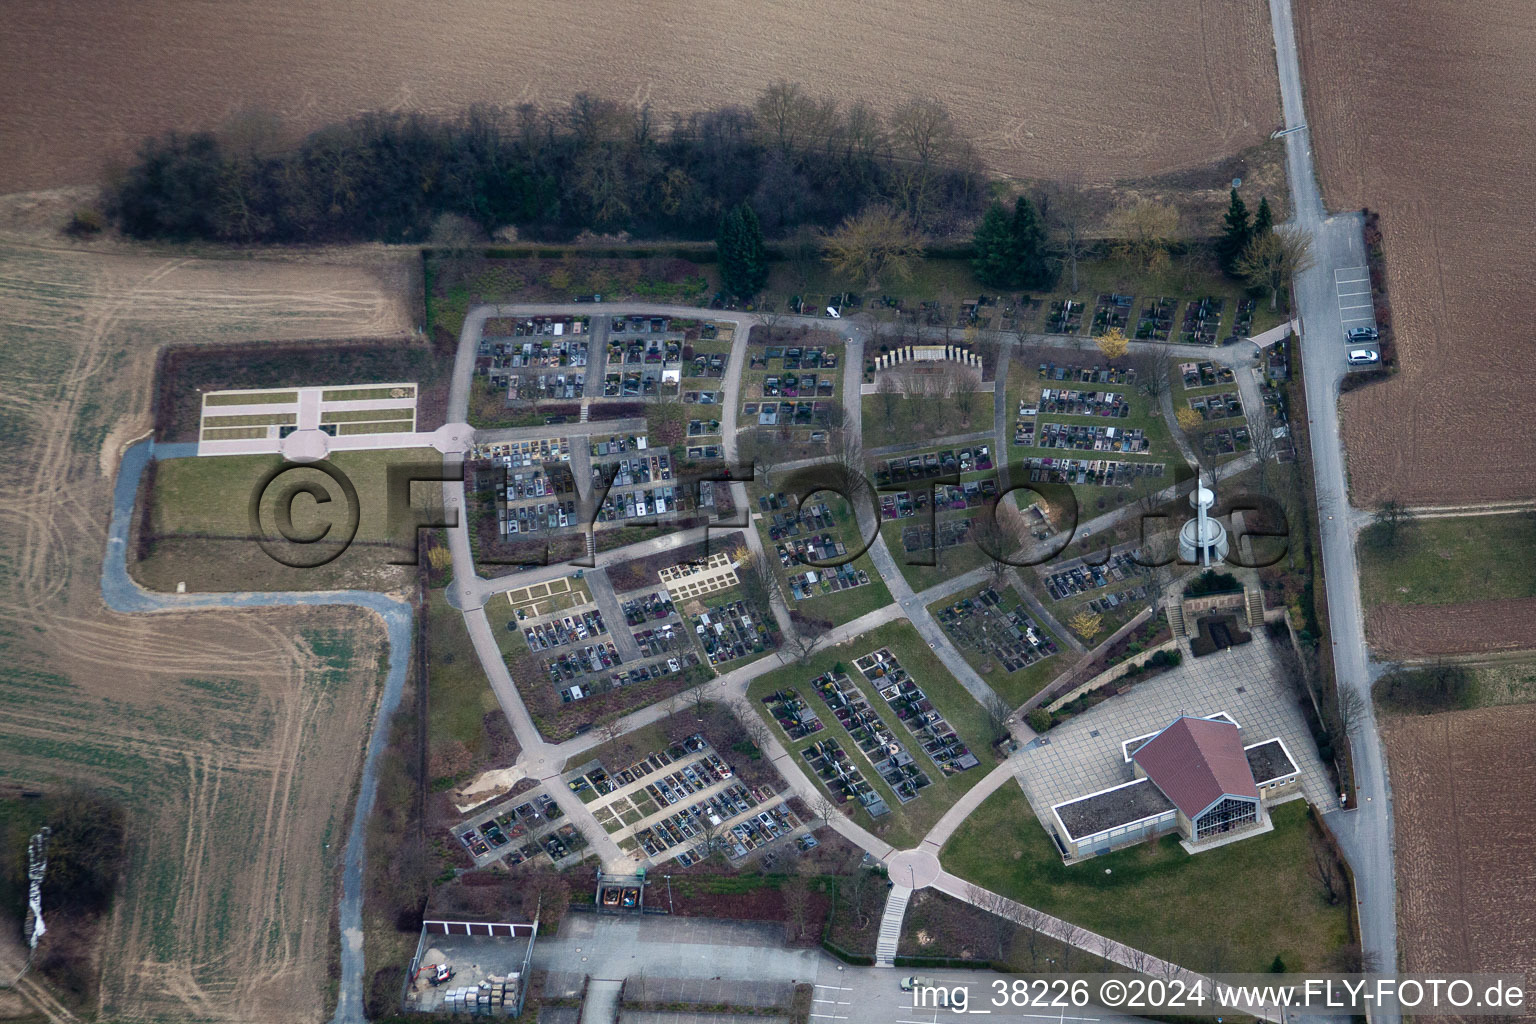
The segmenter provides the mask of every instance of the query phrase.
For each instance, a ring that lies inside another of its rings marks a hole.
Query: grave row
[[[1058,649],[1047,633],[1019,606],[1004,614],[1000,610],[1001,598],[995,590],[988,586],[974,598],[965,598],[941,610],[937,618],[947,631],[960,642],[1001,664],[1005,672],[1015,672],[1056,654]]]
[[[812,681],[812,689],[818,694],[853,740],[879,776],[892,788],[900,802],[905,803],[915,799],[932,782],[891,733],[863,693],[847,675],[827,672]]]
[[[1030,483],[1054,483],[1079,485],[1131,487],[1138,480],[1146,477],[1159,478],[1163,476],[1166,468],[1164,463],[1135,462],[1122,462],[1114,460],[1087,460],[1046,457],[1036,458],[1032,457],[1021,460]]]
[[[924,751],[945,775],[956,774],[977,766],[979,762],[929,698],[887,647],[854,660],[854,665],[877,690],[905,727],[917,740]]]
[[[1020,423],[1015,436],[1015,443],[1025,447],[1123,453],[1143,453],[1150,450],[1150,442],[1141,428],[1124,428],[1071,424],[1045,423],[1040,425],[1037,435],[1035,423]]]

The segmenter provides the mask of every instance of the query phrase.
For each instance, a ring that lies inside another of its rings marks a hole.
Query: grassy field
[[[1414,520],[1401,524],[1389,544],[1389,528],[1379,523],[1362,532],[1358,546],[1362,591],[1366,604],[1451,604],[1472,601],[1536,597],[1536,575],[1531,572],[1529,553],[1536,538],[1536,519],[1526,513]]]
[[[460,612],[448,605],[445,589],[429,591],[428,710],[427,735],[434,789],[445,780],[453,780],[491,753],[484,716],[500,709],[478,660]]]
[[[925,399],[889,398],[884,394],[865,395],[861,397],[863,437],[866,452],[886,446],[923,442],[938,437],[991,431],[993,423],[994,395],[983,392],[967,392],[947,402],[933,406],[927,418],[933,422],[919,421],[917,409],[925,405]],[[893,402],[891,416],[886,415],[887,400]]]
[[[1329,905],[1318,882],[1309,874],[1315,841],[1306,806],[1298,800],[1272,809],[1275,831],[1190,857],[1173,835],[1067,867],[1017,786],[1007,785],[991,796],[960,826],[940,855],[947,870],[1024,903],[1192,969],[1262,972],[1278,954],[1290,971],[1323,970],[1328,953],[1349,940],[1346,907]]]
[[[980,566],[986,561],[986,554],[976,544],[966,543],[945,549],[919,550],[908,555],[902,547],[901,534],[903,526],[926,523],[925,517],[921,515],[910,519],[882,522],[881,531],[886,543],[902,574],[914,591],[920,592]],[[935,526],[949,519],[974,513],[936,515]],[[935,560],[935,565],[908,564],[908,560],[929,559]]]
[[[1058,645],[1058,653],[1014,672],[1006,672],[1001,665],[975,648],[963,643],[950,632],[950,637],[956,648],[976,672],[1013,708],[1020,706],[1053,679],[1072,666],[1081,656],[1037,620],[1036,627]],[[969,597],[973,598],[990,584],[981,584],[931,604],[928,610],[936,616],[939,611]],[[1007,614],[1022,603],[1014,587],[1008,586],[999,591],[1001,602],[997,609],[1001,614]]]
[[[795,688],[818,714],[825,727],[815,738],[835,738],[891,809],[890,814],[873,820],[860,809],[853,810],[854,819],[900,849],[914,847],[954,802],[984,776],[993,761],[989,753],[990,735],[985,712],[940,662],[908,622],[886,625],[838,646],[817,652],[809,660],[759,677],[748,688],[748,701],[791,752],[801,770],[809,770],[799,752],[812,743],[810,738],[790,742],[760,699],[779,689]],[[852,739],[808,687],[810,680],[840,663],[868,697],[872,708],[882,717],[893,736],[904,743],[933,782],[917,799],[903,806],[859,752]],[[887,646],[905,669],[909,671],[982,763],[976,767],[946,779],[908,739],[910,735],[889,707],[852,666],[854,659]]]
[[[756,498],[767,489],[753,484],[748,490],[754,513],[764,516],[755,520],[760,538],[788,607],[807,616],[840,625],[892,602],[892,597],[867,552],[853,560],[852,566],[867,573],[871,583],[851,589],[795,601],[786,580],[791,575],[816,569],[796,562],[785,568],[776,555],[776,542],[770,537],[771,513],[760,513]],[[847,500],[825,493],[816,498],[826,502],[836,523],[836,529],[829,531],[851,551],[856,550],[863,542]]]
[[[357,537],[336,560],[314,568],[294,568],[272,559],[252,538],[250,504],[265,475],[283,463],[280,456],[232,456],[170,460],[156,465],[153,492],[148,496],[145,557],[129,563],[134,575],[150,589],[173,590],[184,580],[191,591],[332,589],[340,587],[385,589],[405,583],[406,570],[387,564],[396,555],[387,545],[386,472],[390,465],[423,465],[440,472],[440,463],[430,451],[340,452],[328,461],[356,487],[358,506]],[[299,469],[285,473],[263,502],[263,520],[271,530],[272,511],[286,484],[318,484],[332,500],[324,505],[301,495],[291,504],[295,532],[314,535],[328,526],[340,533],[347,506],[333,480],[316,469]],[[419,505],[427,499],[416,487],[415,502]]]

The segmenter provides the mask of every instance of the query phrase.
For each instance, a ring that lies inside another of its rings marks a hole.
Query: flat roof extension
[[[1174,804],[1148,779],[1143,778],[1054,806],[1053,811],[1074,841],[1118,827],[1163,814],[1174,809]]]

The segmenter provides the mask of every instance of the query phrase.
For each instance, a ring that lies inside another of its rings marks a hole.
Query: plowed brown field
[[[1536,248],[1529,243],[1529,197],[1536,185],[1536,135],[1528,126],[1536,95],[1530,55],[1536,42],[1536,6],[1525,0],[1492,0],[1472,6],[1452,0],[1380,0],[1366,8],[1349,0],[1299,0],[1296,7],[1308,112],[1330,208],[1379,208],[1402,371],[1392,380],[1343,397],[1343,411],[1354,501],[1364,505],[1389,497],[1415,504],[1527,497],[1536,489],[1536,417],[1530,404],[1536,383],[1536,347],[1528,343],[1536,281]]]
[[[1386,720],[1383,725],[1393,786],[1400,942],[1405,973],[1465,971],[1536,973],[1536,906],[1530,898],[1536,871],[1536,821],[1526,797],[1536,786],[1536,762],[1530,739],[1536,732],[1536,706],[1527,705]]]
[[[476,101],[560,103],[579,91],[652,103],[662,111],[748,101],[775,78],[799,81],[813,92],[889,105],[914,92],[942,97],[998,170],[1027,176],[1081,172],[1094,181],[1141,176],[1206,165],[1262,140],[1280,120],[1268,16],[1263,3],[1222,0],[1054,0],[921,3],[898,0],[678,4],[657,0],[422,3],[417,0],[209,3],[192,0],[153,0],[137,4],[10,4],[0,45],[0,192],[96,180],[106,160],[128,156],[142,136],[170,129],[214,128],[241,107],[263,107],[303,130],[368,108],[448,110]]]
[[[1439,654],[1464,654],[1536,649],[1536,599],[1474,602],[1451,605],[1376,605],[1368,608],[1366,614],[1367,630],[1372,647],[1384,654],[1411,657]]]
[[[410,325],[391,280],[398,272],[375,253],[372,267],[306,255],[302,263],[161,257],[32,245],[0,232],[0,336],[6,340],[6,397],[0,415],[0,719],[0,779],[33,786],[74,778],[116,794],[129,811],[130,851],[125,883],[106,931],[100,972],[103,1019],[318,1021],[326,1001],[336,868],[384,658],[383,631],[370,615],[337,609],[122,616],[104,609],[99,583],[114,473],[122,443],[148,431],[149,374],[156,348],[171,341],[392,333]]]

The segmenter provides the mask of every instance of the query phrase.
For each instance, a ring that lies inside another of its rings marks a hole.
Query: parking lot
[[[1351,329],[1376,327],[1370,281],[1369,268],[1365,266],[1337,268],[1334,272],[1335,287],[1342,329],[1347,333]],[[1349,350],[1362,349],[1376,353],[1378,362],[1362,364],[1361,368],[1371,368],[1379,365],[1380,352],[1378,340],[1350,341],[1342,338]]]

